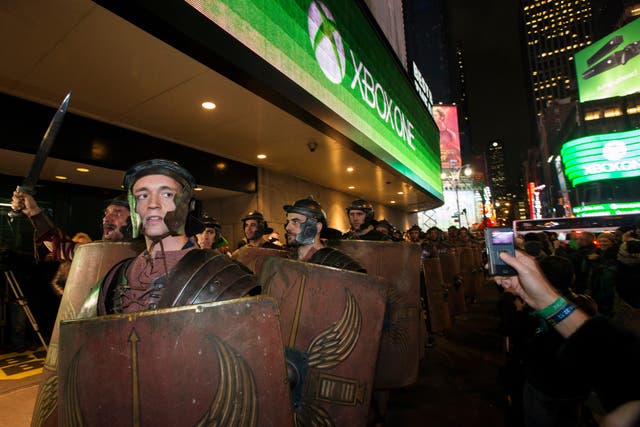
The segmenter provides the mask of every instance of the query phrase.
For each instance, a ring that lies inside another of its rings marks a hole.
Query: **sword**
[[[35,194],[35,186],[48,156],[51,148],[60,128],[70,100],[71,92],[69,92],[54,115],[45,133],[32,162],[29,172],[21,185],[17,186],[16,191],[26,193],[31,195]],[[12,219],[21,215],[21,211],[11,211],[8,214]]]

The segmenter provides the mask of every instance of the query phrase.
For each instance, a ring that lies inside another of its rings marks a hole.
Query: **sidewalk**
[[[426,355],[420,366],[419,379],[415,385],[403,389],[392,391],[385,426],[421,427],[427,425],[442,427],[487,427],[504,427],[506,422],[505,417],[505,396],[498,382],[498,369],[503,363],[503,338],[497,333],[498,319],[496,308],[498,293],[492,282],[487,282],[476,303],[468,306],[468,312],[456,317],[452,328],[444,334],[435,336],[435,345],[426,349]]]

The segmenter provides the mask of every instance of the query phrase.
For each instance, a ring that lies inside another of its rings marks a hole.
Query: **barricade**
[[[459,260],[456,254],[450,253],[441,254],[439,259],[444,282],[447,287],[449,292],[447,300],[451,316],[455,316],[463,313],[467,311],[465,300],[465,292],[460,269]]]
[[[430,316],[431,331],[435,333],[444,331],[452,327],[447,299],[447,295],[448,291],[443,279],[442,269],[439,258],[426,258],[422,261],[424,280],[425,278],[425,287],[427,298],[427,304],[428,316]]]

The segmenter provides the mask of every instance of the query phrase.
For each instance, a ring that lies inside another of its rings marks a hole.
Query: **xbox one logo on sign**
[[[311,44],[315,54],[316,59],[325,76],[332,82],[337,84],[342,82],[345,75],[345,58],[344,49],[341,37],[335,26],[335,21],[329,9],[320,0],[315,0],[310,3],[308,14],[308,27]]]
[[[603,157],[610,161],[616,161],[621,159],[626,156],[627,150],[626,146],[623,141],[617,140],[613,140],[615,141],[610,141],[605,144],[602,151]]]

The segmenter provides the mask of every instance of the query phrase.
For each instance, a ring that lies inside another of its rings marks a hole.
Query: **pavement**
[[[379,425],[408,427],[429,425],[436,427],[487,427],[506,427],[506,402],[504,394],[497,380],[499,367],[504,363],[503,338],[497,333],[498,321],[496,309],[498,293],[491,282],[487,282],[475,303],[468,306],[468,312],[455,317],[452,328],[446,332],[435,335],[433,345],[427,348],[425,358],[421,361],[418,381],[412,386],[391,391],[385,422]],[[41,367],[44,360],[44,351],[40,349],[17,353],[0,353],[0,427],[22,427],[29,426],[41,375]]]

